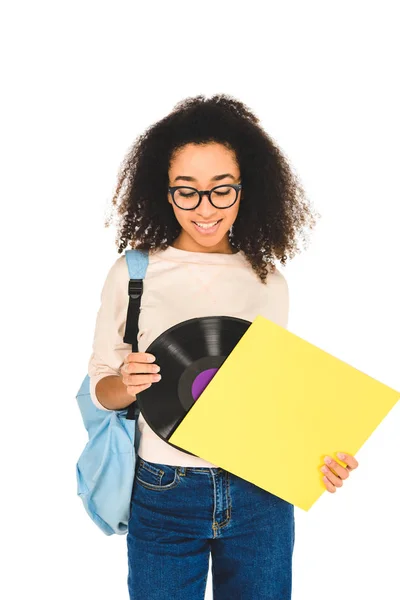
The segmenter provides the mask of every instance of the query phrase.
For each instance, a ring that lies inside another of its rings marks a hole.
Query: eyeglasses
[[[217,209],[225,209],[234,205],[237,200],[239,191],[242,189],[242,184],[226,184],[217,186],[209,190],[200,191],[195,188],[186,186],[181,186],[169,187],[168,190],[171,194],[174,204],[179,208],[183,210],[193,210],[199,206],[202,200],[203,195],[207,196],[210,203]]]

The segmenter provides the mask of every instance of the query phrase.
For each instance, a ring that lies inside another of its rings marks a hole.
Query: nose
[[[218,210],[210,202],[207,194],[203,194],[201,201],[199,205],[196,210],[196,214],[200,217],[204,218],[206,220],[210,220],[213,216],[218,214]]]

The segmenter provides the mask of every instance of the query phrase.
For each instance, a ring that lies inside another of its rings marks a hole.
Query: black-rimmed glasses
[[[174,204],[179,208],[183,210],[193,210],[199,206],[202,200],[203,195],[206,195],[213,206],[218,209],[225,209],[231,207],[237,201],[239,190],[242,190],[242,184],[227,184],[223,185],[219,185],[209,190],[200,191],[195,188],[187,186],[179,186],[169,187],[168,190],[171,194]]]

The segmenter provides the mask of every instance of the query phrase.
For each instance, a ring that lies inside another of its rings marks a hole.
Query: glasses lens
[[[231,205],[235,202],[236,196],[236,190],[232,186],[226,185],[228,186],[221,186],[215,189],[211,194],[211,198],[212,202],[215,206],[219,208],[223,208],[227,207]]]
[[[199,195],[197,191],[191,188],[187,187],[181,187],[175,190],[174,199],[177,205],[181,208],[186,209],[190,209],[195,207],[198,203],[199,199]]]

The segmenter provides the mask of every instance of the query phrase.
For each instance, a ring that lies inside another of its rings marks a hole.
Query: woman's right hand
[[[123,383],[126,385],[128,395],[134,396],[144,390],[150,387],[152,383],[157,382],[161,379],[161,375],[159,374],[160,368],[158,365],[154,364],[155,358],[154,356],[148,353],[132,352],[125,357],[123,366],[120,369]]]

